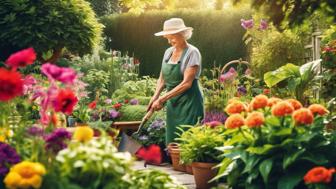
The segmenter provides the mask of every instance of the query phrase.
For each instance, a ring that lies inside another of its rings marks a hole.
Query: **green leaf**
[[[297,160],[299,156],[305,152],[305,149],[302,149],[293,153],[289,154],[286,153],[284,157],[283,164],[283,169],[287,169],[287,167]]]
[[[273,164],[273,159],[271,158],[269,159],[267,159],[262,162],[259,166],[259,170],[263,178],[264,182],[264,183],[268,183],[268,177],[271,171]]]
[[[277,189],[293,189],[296,185],[301,182],[306,172],[306,170],[302,170],[298,169],[299,170],[291,171],[287,171],[285,175],[280,178],[278,182]]]
[[[259,155],[268,153],[271,150],[277,147],[276,145],[266,144],[264,146],[260,147],[250,147],[246,149],[246,151],[254,154],[259,154]]]
[[[277,131],[272,133],[272,135],[277,136],[287,136],[292,134],[292,129],[290,128],[281,128],[281,129]]]
[[[274,116],[271,116],[267,117],[265,121],[267,125],[268,124],[274,126],[280,126],[281,124],[280,119]]]
[[[299,67],[295,65],[289,63],[281,67],[276,70],[269,72],[265,73],[264,76],[264,80],[267,86],[271,88],[280,82],[291,77],[301,76],[300,75]]]

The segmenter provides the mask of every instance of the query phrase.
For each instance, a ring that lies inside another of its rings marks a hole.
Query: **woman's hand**
[[[147,108],[147,112],[151,110],[154,102],[159,98],[153,96],[150,101]]]
[[[162,109],[163,107],[163,103],[160,98],[156,100],[155,100],[152,105],[151,108],[156,111],[158,111]]]

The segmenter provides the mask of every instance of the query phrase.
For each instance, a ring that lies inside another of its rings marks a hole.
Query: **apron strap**
[[[179,62],[178,60],[177,64],[181,63],[181,62],[185,55],[189,47],[188,45],[183,51],[183,52],[180,57]],[[174,49],[174,47],[170,53],[169,51],[169,55],[165,60],[165,61],[167,64],[170,59],[173,53]]]

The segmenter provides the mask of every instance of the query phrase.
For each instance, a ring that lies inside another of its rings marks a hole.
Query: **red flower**
[[[244,120],[243,116],[239,114],[233,114],[229,116],[225,122],[225,127],[229,129],[231,129],[238,128],[243,126],[245,121]]]
[[[245,122],[248,127],[252,128],[256,127],[260,127],[265,121],[265,119],[263,113],[259,112],[253,112],[249,114],[246,119]]]
[[[117,103],[112,106],[116,109],[120,109],[122,106],[122,104],[121,103]]]
[[[279,102],[272,107],[271,112],[272,110],[272,115],[279,117],[280,117],[292,114],[294,110],[293,106],[289,103],[285,101],[280,101],[282,102]]]
[[[6,64],[14,68],[20,67],[24,67],[28,65],[33,64],[36,58],[36,54],[33,48],[28,48],[23,50],[22,50],[15,53],[11,55],[10,56],[6,61]]]
[[[56,112],[62,112],[68,115],[72,113],[74,108],[78,101],[78,99],[75,95],[72,90],[68,89],[63,89],[59,91],[54,102],[54,108]]]
[[[159,165],[162,161],[162,155],[161,148],[157,145],[153,144],[146,148],[147,147],[144,147],[140,148],[137,152],[137,156],[142,159],[147,163]]]
[[[130,103],[129,102],[129,100],[125,99],[124,102],[126,104]]]
[[[140,63],[139,59],[134,58],[133,62],[135,66],[136,65],[139,65]]]
[[[264,95],[266,95],[270,94],[271,90],[269,89],[264,89],[263,92]]]
[[[0,101],[6,101],[10,100],[15,97],[21,95],[23,92],[23,80],[21,74],[15,71],[9,71],[3,68],[0,68]]]
[[[250,106],[251,104],[252,109],[255,110],[257,109],[266,107],[268,103],[268,97],[264,95],[260,94],[261,95],[258,95],[252,100]]]
[[[319,104],[313,104],[308,107],[308,108],[313,114],[317,114],[321,116],[322,116],[329,113],[329,111],[323,106]]]
[[[317,183],[326,183],[326,184],[331,182],[332,177],[335,172],[335,169],[327,169],[324,167],[316,167],[308,171],[304,177],[304,181],[306,184]]]
[[[297,110],[294,112],[293,112],[292,116],[296,123],[297,124],[309,124],[313,123],[314,118],[313,114],[309,109],[305,108],[300,108],[302,109]]]
[[[303,107],[302,105],[298,100],[294,99],[287,99],[286,101],[288,102],[293,106],[294,110],[297,110]]]
[[[91,109],[95,109],[97,105],[97,102],[95,101],[91,101],[93,102],[89,103],[88,107]]]

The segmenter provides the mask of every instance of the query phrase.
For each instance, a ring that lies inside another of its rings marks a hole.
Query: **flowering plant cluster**
[[[323,67],[327,69],[335,69],[336,67],[336,39],[331,41],[322,49],[322,53]]]
[[[147,127],[141,130],[135,135],[134,136],[139,142],[145,146],[150,146],[151,144],[155,144],[161,146],[159,147],[164,148],[165,146],[165,139],[166,123],[163,119],[159,118],[157,119],[156,119]]]
[[[310,170],[305,174],[304,179],[305,184],[307,185],[309,189],[330,189],[335,188],[336,184],[334,180],[335,168],[332,168],[328,169],[322,166],[317,166],[319,167],[315,167]]]
[[[324,122],[329,111],[321,105],[317,104],[313,104],[308,107],[303,107],[301,103],[294,99],[282,99],[274,97],[270,98],[264,95],[258,95],[252,99],[249,103],[240,101],[235,99],[229,102],[225,110],[230,115],[224,124],[227,129],[224,134],[229,138],[221,149],[225,158],[220,165],[218,176],[214,179],[225,178],[229,185],[233,187],[243,187],[252,186],[256,188],[288,188],[288,189],[304,187],[303,176],[308,170],[317,165],[329,165],[335,163],[336,155],[330,152],[336,150],[336,138],[334,134],[326,131]]]

